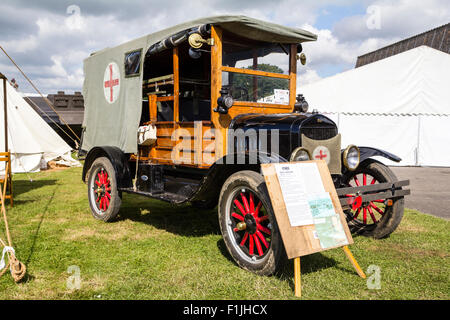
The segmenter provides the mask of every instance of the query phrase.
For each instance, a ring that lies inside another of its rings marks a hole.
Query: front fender
[[[119,188],[127,188],[132,186],[132,182],[130,170],[128,162],[129,158],[123,151],[116,147],[108,146],[104,146],[100,147],[95,147],[90,150],[87,155],[84,163],[82,175],[82,179],[85,183],[86,179],[86,176],[93,163],[97,158],[104,157],[108,158],[111,162],[114,168],[116,176],[116,180]]]
[[[360,162],[362,162],[366,160],[375,156],[380,156],[395,162],[400,162],[402,159],[399,157],[383,150],[370,147],[358,147],[360,151]]]

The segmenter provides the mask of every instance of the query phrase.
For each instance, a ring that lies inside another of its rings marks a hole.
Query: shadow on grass
[[[150,225],[158,229],[161,229],[174,234],[184,236],[200,237],[205,235],[216,234],[220,234],[218,219],[216,210],[205,210],[195,208],[187,204],[185,205],[176,206],[165,202],[132,195],[128,195],[124,197],[121,209],[119,214],[118,221],[130,220]]]
[[[47,186],[51,185],[55,185],[57,182],[57,180],[48,179],[50,180],[32,180],[34,181],[26,180],[13,180],[13,189],[14,197],[17,197],[19,195],[25,194],[33,190]],[[14,202],[17,203],[23,202],[27,202],[29,201],[23,200],[15,200],[14,198]]]
[[[308,256],[302,257],[301,262],[301,269],[302,275],[317,272],[321,270],[326,269],[337,266],[336,260],[327,257],[320,253],[316,253]],[[287,280],[290,286],[294,291],[294,265],[293,260],[286,260],[278,272],[273,275],[281,280]],[[224,241],[225,240],[221,239],[217,242],[217,246],[223,255],[237,267],[239,267],[233,259],[227,249]],[[342,268],[342,270],[349,271],[347,270]]]
[[[53,200],[56,193],[57,187],[57,185],[53,190],[53,191],[50,197],[44,208],[43,212],[39,220],[39,222],[35,232],[33,236],[32,244],[30,250],[30,251],[25,263],[27,266],[30,262],[32,256],[35,250],[37,239],[38,238],[40,229],[43,222],[47,213],[49,205],[50,205]]]
[[[175,206],[161,201],[144,199],[133,196],[124,200],[118,221],[130,220],[151,225],[156,228],[165,230],[176,235],[197,237],[209,234],[220,234],[220,230],[217,215],[217,209],[211,210],[206,210],[198,209],[188,205]],[[317,272],[321,270],[336,267],[350,273],[354,272],[351,268],[339,267],[337,261],[320,253],[317,253],[302,257],[301,262],[302,275]],[[282,280],[287,280],[293,291],[294,287],[293,260],[287,260],[275,276]],[[238,267],[228,251],[223,239],[216,242],[221,254]]]

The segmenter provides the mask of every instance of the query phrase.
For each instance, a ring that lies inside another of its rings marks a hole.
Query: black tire
[[[354,219],[355,213],[351,210],[346,210],[347,220],[350,231],[357,234],[378,239],[386,238],[387,237],[396,230],[402,219],[404,212],[404,197],[393,199],[393,204],[389,206],[384,205],[383,209],[384,213],[376,223],[367,224],[361,223],[358,219]],[[371,159],[363,162],[355,171],[346,173],[343,179],[344,185],[349,186],[351,181],[355,176],[363,174],[369,175],[375,178],[377,182],[381,183],[388,182],[393,182],[398,180],[393,171],[380,162]]]
[[[101,220],[106,222],[110,222],[115,220],[118,214],[122,202],[120,193],[117,188],[117,184],[115,171],[109,159],[105,157],[102,157],[95,160],[90,169],[88,175],[88,196],[90,208],[95,219]],[[99,186],[95,183],[100,181],[99,174],[106,174],[105,183]],[[106,193],[109,193],[110,199],[106,200],[105,201]],[[100,194],[96,192],[99,188],[104,191]],[[101,207],[103,204],[103,199],[105,202],[105,207]]]
[[[260,275],[272,275],[282,267],[287,259],[286,255],[271,203],[263,176],[253,171],[240,171],[230,176],[225,182],[221,190],[218,209],[219,223],[225,244],[230,254],[236,263],[242,268]],[[252,217],[248,214],[241,215],[251,220],[253,216],[265,221],[259,223],[265,229],[271,231],[270,236],[264,234],[266,242],[265,244],[261,238],[257,223],[252,225],[252,221],[248,221],[248,229],[241,231],[235,231],[238,220],[232,216],[233,211],[240,212],[233,208],[235,198],[248,194],[254,202],[250,202],[250,208],[253,203]],[[250,254],[250,237],[254,243],[258,242],[260,246],[257,251],[261,248],[264,249],[264,254]],[[248,240],[242,246],[241,244],[244,239]],[[261,202],[260,210],[257,208],[260,200]],[[257,230],[250,230],[250,227]],[[247,238],[244,233],[248,233]]]

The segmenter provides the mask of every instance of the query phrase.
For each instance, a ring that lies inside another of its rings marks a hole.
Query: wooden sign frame
[[[359,276],[365,280],[366,276],[349,250],[348,245],[353,244],[353,240],[342,208],[327,165],[324,160],[312,160],[314,161],[293,162],[287,163],[290,165],[295,164],[316,163],[320,174],[325,191],[329,193],[334,208],[339,217],[348,242],[346,245],[339,245],[325,249],[321,247],[320,242],[314,235],[315,225],[296,226],[296,227],[291,226],[281,188],[275,168],[275,164],[262,164],[261,166],[268,191],[279,230],[289,259],[294,259],[294,275],[295,295],[301,298],[301,288],[300,257],[319,252],[336,248],[342,247],[345,254],[352,264]]]
[[[265,180],[278,226],[281,234],[288,258],[291,259],[335,248],[342,247],[342,245],[324,249],[321,247],[319,239],[314,237],[315,226],[311,225],[292,227],[290,223],[279,181],[276,172],[274,164],[261,164],[262,170]],[[329,193],[336,213],[338,214],[349,244],[353,244],[353,239],[347,224],[345,216],[343,211],[327,165],[324,160],[313,160],[315,161],[292,162],[288,165],[310,163],[316,163],[320,174],[325,191]]]

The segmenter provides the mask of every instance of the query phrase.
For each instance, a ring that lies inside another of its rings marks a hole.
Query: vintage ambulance
[[[396,229],[403,216],[406,181],[398,181],[390,169],[372,157],[379,156],[395,161],[402,160],[388,152],[368,147],[342,146],[337,126],[332,120],[316,112],[308,112],[308,105],[303,95],[297,95],[297,70],[307,61],[301,43],[316,40],[316,35],[301,29],[290,28],[242,16],[217,16],[184,23],[143,37],[118,46],[93,53],[84,63],[85,79],[83,92],[86,106],[81,150],[86,154],[82,176],[88,187],[89,204],[95,219],[112,221],[119,213],[123,193],[133,193],[177,204],[189,203],[200,208],[217,208],[221,231],[230,254],[239,266],[259,274],[268,275],[275,272],[286,255],[260,168],[260,164],[321,159],[326,161],[353,232],[377,238],[386,237]]]

